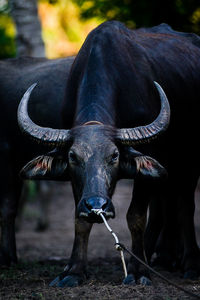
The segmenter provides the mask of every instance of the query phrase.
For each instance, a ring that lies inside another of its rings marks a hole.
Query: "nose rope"
[[[115,246],[116,250],[120,251],[120,254],[123,267],[124,273],[125,278],[126,278],[128,274],[127,271],[124,255],[122,247],[120,245],[119,240],[117,236],[113,231],[109,225],[108,224],[103,214],[103,210],[101,209],[92,209],[93,212],[101,217],[105,225],[108,230],[113,236],[115,240]]]
[[[191,296],[192,297],[199,299],[200,299],[200,296],[180,286],[168,279],[164,276],[158,272],[156,271],[147,264],[122,244],[120,243],[118,238],[117,235],[116,235],[108,224],[103,214],[104,213],[102,209],[92,209],[92,211],[96,214],[101,217],[105,225],[108,230],[113,236],[115,240],[115,246],[116,250],[120,251],[121,258],[124,271],[125,278],[126,278],[128,274],[127,273],[126,263],[125,262],[123,250],[127,252],[129,255],[133,257],[139,262],[143,265],[150,271],[160,278],[165,281],[169,284]]]

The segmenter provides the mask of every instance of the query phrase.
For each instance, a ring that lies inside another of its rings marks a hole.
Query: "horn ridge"
[[[38,142],[38,143],[45,144],[50,146],[61,145],[65,143],[69,140],[70,136],[70,130],[58,129],[54,129],[46,127],[43,127],[39,126],[33,122],[30,118],[28,114],[28,102],[31,94],[34,88],[36,87],[37,83],[33,83],[28,89],[23,96],[19,105],[17,114],[19,126],[22,132]]]
[[[161,107],[160,112],[156,119],[151,123],[147,125],[133,128],[126,128],[118,129],[116,139],[120,141],[122,144],[129,145],[134,145],[148,142],[155,138],[164,132],[168,128],[170,120],[170,106],[166,95],[164,91],[160,85],[155,81],[154,82],[154,83],[159,93],[160,98],[161,102]]]

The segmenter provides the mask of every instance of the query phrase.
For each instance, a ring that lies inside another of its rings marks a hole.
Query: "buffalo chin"
[[[83,219],[89,223],[103,223],[103,221],[101,217],[93,212],[90,213],[80,212],[78,216],[78,218],[82,218]],[[103,214],[106,219],[115,218],[115,213],[113,212],[103,212]]]

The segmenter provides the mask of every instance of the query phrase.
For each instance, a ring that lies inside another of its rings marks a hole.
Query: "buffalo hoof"
[[[152,281],[147,277],[145,276],[141,276],[138,281],[140,284],[147,286],[151,286],[152,285]]]
[[[58,276],[48,285],[51,287],[76,287],[82,284],[84,280],[82,276],[76,275],[72,275],[72,274],[64,277],[62,276]]]
[[[135,285],[137,284],[135,283],[143,285],[148,286],[152,285],[152,281],[147,277],[145,276],[141,276],[137,281],[137,283],[136,280],[133,274],[129,274],[123,281],[123,284],[130,285]]]
[[[127,275],[127,277],[123,280],[123,284],[130,285],[136,285],[136,280],[133,274],[131,274]]]

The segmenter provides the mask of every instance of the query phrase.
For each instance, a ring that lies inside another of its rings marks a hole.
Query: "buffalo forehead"
[[[96,156],[103,157],[113,152],[115,148],[114,149],[114,144],[110,141],[104,141],[85,139],[87,140],[77,139],[73,144],[72,149],[80,156],[84,157],[88,159],[93,156]]]
[[[74,149],[81,154],[86,155],[88,158],[96,153],[102,154],[106,154],[106,153],[111,151],[114,150],[115,145],[110,137],[107,132],[106,132],[100,128],[93,128],[97,126],[86,126],[88,127],[81,128],[74,130],[74,140],[72,148]]]

